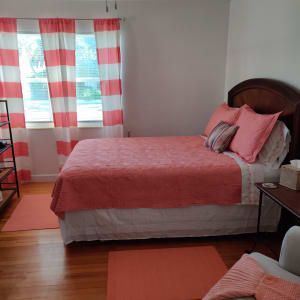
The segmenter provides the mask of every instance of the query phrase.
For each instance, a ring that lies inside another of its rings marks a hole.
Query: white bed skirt
[[[247,233],[252,233],[256,231],[258,205],[235,205],[231,206],[209,205],[202,205],[183,208],[177,208],[155,209],[146,208],[132,209],[103,209],[87,210],[75,212],[69,212],[65,214],[65,218],[60,220],[60,227],[64,243],[68,244],[75,241],[114,240],[139,239],[180,237],[199,237],[210,236],[231,235]],[[261,218],[261,230],[267,232],[276,231],[280,216],[280,207],[272,201],[266,198],[263,202],[263,206]]]

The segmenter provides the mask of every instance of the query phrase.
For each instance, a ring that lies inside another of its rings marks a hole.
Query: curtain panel
[[[71,19],[40,19],[39,22],[41,36],[42,38],[45,62],[47,71],[49,90],[53,115],[53,119],[55,130],[56,144],[59,163],[61,168],[77,142],[77,113],[76,92],[75,49],[75,20]]]
[[[106,127],[119,126],[123,124],[122,93],[122,88],[120,72],[121,61],[120,46],[120,19],[96,19],[94,22],[94,27],[97,49],[97,56],[99,68],[101,93],[102,97],[103,115],[103,126]]]
[[[17,33],[17,21],[13,18],[0,18],[0,99],[7,99],[10,119],[11,123],[14,145],[14,150],[16,158],[17,170],[18,177],[20,181],[27,181],[31,179],[31,162],[29,156],[29,150],[27,133],[25,123],[24,107],[22,89],[20,76],[19,59]],[[9,137],[8,128],[1,127],[0,133],[2,138]],[[11,151],[7,151],[1,157],[5,160],[11,160],[12,156]],[[3,105],[0,109],[0,115],[2,121],[6,116]]]

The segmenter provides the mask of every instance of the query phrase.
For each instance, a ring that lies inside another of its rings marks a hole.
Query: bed
[[[78,143],[61,172],[54,188],[51,208],[60,218],[61,233],[65,244],[77,241],[160,238],[228,235],[255,232],[257,217],[257,202],[258,192],[254,187],[255,182],[277,181],[279,177],[279,169],[270,169],[259,163],[249,164],[230,151],[220,154],[211,153],[202,146],[204,140],[202,136],[192,137],[128,138],[120,140],[89,140]],[[258,113],[267,114],[283,111],[280,118],[290,130],[292,138],[287,160],[298,157],[300,153],[300,144],[297,138],[300,128],[300,97],[297,91],[283,83],[268,79],[252,79],[243,82],[232,88],[228,94],[228,105],[232,107],[240,107],[246,103]],[[280,216],[280,209],[273,203],[264,200],[261,229],[267,231],[276,231]]]

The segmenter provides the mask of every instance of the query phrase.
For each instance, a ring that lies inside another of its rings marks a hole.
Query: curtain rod
[[[81,21],[93,21],[95,19],[99,19],[97,18],[92,18],[94,19],[90,18],[66,18],[69,19],[73,19]],[[15,19],[24,20],[37,20],[40,18],[26,17],[18,17]],[[119,19],[121,21],[125,21],[126,19],[125,17],[119,18],[121,17],[115,19]],[[59,18],[61,17],[56,17]]]

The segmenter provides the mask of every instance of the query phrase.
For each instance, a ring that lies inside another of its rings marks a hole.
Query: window
[[[21,78],[24,101],[25,113],[26,122],[52,122],[52,116],[51,103],[49,95],[47,76],[43,52],[42,42],[40,34],[23,34],[18,34],[18,42],[20,61]],[[100,87],[99,71],[98,69],[95,38],[93,34],[76,34],[76,79],[77,109],[78,121],[102,121],[102,105]]]
[[[52,113],[48,89],[48,84],[43,52],[41,36],[38,34],[18,34],[18,41],[20,65],[22,87],[24,102],[25,116],[26,122],[52,122]]]
[[[78,121],[96,121],[100,119],[102,120],[102,106],[100,88],[99,70],[98,68],[96,48],[96,43],[94,35],[84,34],[76,34],[76,83],[77,103]]]

